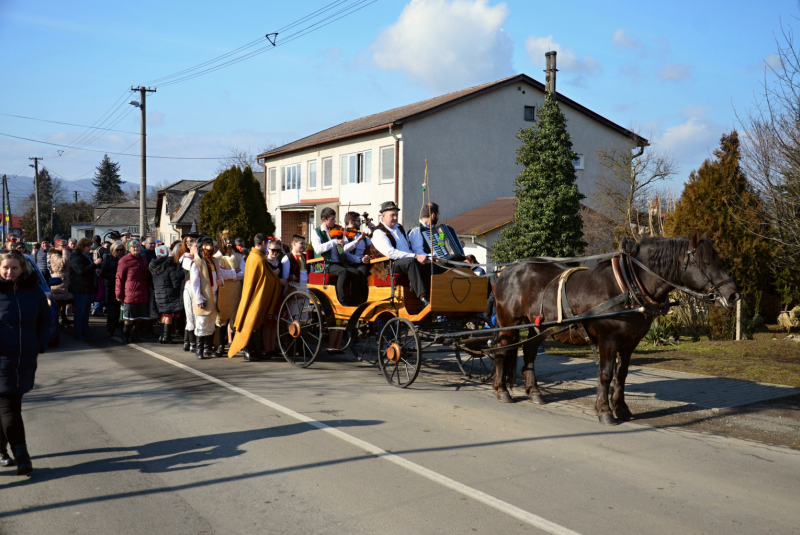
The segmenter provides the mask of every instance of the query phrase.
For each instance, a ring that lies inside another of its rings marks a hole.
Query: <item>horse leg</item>
[[[614,376],[614,370],[617,351],[617,342],[607,339],[600,339],[599,350],[600,355],[599,370],[599,378],[596,405],[596,409],[600,423],[607,425],[615,425],[617,424],[608,402],[609,387]]]
[[[504,403],[513,403],[514,401],[508,390],[508,384],[514,385],[516,364],[516,355],[517,351],[515,347],[513,350],[497,351],[495,359],[495,371],[494,388],[497,398]],[[512,331],[500,331],[499,342],[501,347],[513,343],[516,332]]]
[[[629,363],[633,349],[627,350],[619,350],[619,356],[616,360],[615,373],[611,386],[611,392],[609,402],[610,408],[618,420],[625,421],[633,420],[633,415],[626,403],[624,397],[625,382],[628,372]]]
[[[535,372],[535,361],[540,343],[532,343],[534,342],[523,345],[523,352],[524,362],[522,370],[523,376],[525,380],[526,394],[533,403],[542,405],[546,403],[543,396],[539,390]]]

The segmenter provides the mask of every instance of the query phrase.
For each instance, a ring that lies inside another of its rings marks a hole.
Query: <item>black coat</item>
[[[147,261],[148,266],[156,259],[156,255],[155,251],[150,251],[152,250],[146,249],[142,244],[141,254]]]
[[[70,270],[69,291],[72,293],[94,294],[95,290],[94,284],[96,265],[84,254],[75,250],[70,257]]]
[[[27,277],[23,275],[14,283],[0,278],[0,394],[25,394],[33,388],[38,354],[44,352],[47,346],[51,323],[51,312],[37,274],[31,272]]]
[[[155,299],[159,313],[165,314],[172,313],[182,313],[184,309],[182,295],[185,276],[185,271],[174,260],[172,256],[166,256],[155,260],[149,265],[149,269],[152,275],[153,279]]]
[[[118,259],[112,254],[107,254],[101,266],[101,277],[105,286],[105,295],[107,304],[114,304],[118,303],[115,293],[116,277],[118,265]]]

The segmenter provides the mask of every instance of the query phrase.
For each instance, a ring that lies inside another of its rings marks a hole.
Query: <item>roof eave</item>
[[[257,156],[257,159],[264,159],[265,162],[273,157],[301,150],[311,147],[321,145],[340,140],[358,136],[392,127],[396,123],[386,123],[386,124],[375,127],[354,132],[314,142],[304,145],[276,152],[271,152],[263,153]]]

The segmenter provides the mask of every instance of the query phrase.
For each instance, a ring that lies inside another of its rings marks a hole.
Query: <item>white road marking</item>
[[[386,451],[376,446],[302,414],[200,371],[135,344],[129,344],[128,346],[232,391],[320,430],[376,456],[406,469],[434,482],[444,486],[529,524],[553,535],[579,535],[578,533],[485,493],[456,481],[397,455]]]

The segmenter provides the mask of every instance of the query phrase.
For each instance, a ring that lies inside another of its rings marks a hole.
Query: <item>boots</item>
[[[191,342],[190,339],[190,335],[191,335],[190,331],[186,330],[184,330],[183,349],[183,351],[187,352],[190,351]]]
[[[195,352],[197,359],[205,359],[205,341],[206,337],[202,336],[198,337],[193,333],[192,335],[196,341],[195,347],[197,348]]]
[[[159,339],[159,343],[164,344],[173,344],[172,335],[172,324],[168,324],[164,323],[166,324],[162,324],[162,333]]]
[[[3,442],[0,446],[0,467],[14,466],[15,464],[14,460],[9,456],[7,449],[7,444]]]
[[[197,350],[198,340],[198,339],[196,335],[193,331],[189,331],[190,349],[191,352],[195,352]]]
[[[214,358],[215,356],[213,341],[214,335],[207,335],[203,337],[204,339],[204,349],[203,354],[204,358]]]
[[[217,357],[223,357],[226,353],[225,349],[226,345],[227,326],[216,326],[218,344],[216,348],[215,355]]]
[[[127,344],[131,342],[131,336],[133,325],[128,323],[124,323],[122,329],[122,343]]]
[[[13,450],[17,465],[17,475],[26,475],[32,472],[33,468],[30,455],[25,444],[14,446]]]
[[[131,335],[131,338],[134,343],[142,343],[141,335],[143,335],[143,328],[142,321],[138,320],[133,323],[133,327]]]

